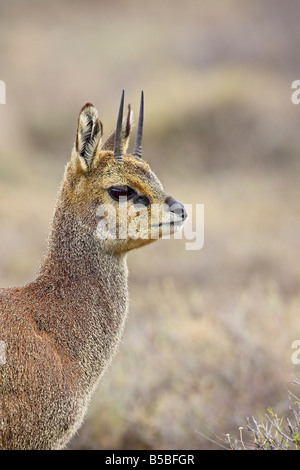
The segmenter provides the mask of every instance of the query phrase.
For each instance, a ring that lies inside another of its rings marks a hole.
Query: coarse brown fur
[[[0,289],[0,339],[5,345],[5,363],[0,364],[0,449],[60,449],[64,447],[81,424],[91,396],[100,378],[110,362],[122,334],[128,308],[127,270],[126,255],[128,251],[151,242],[150,238],[105,239],[97,234],[97,208],[102,204],[114,204],[117,209],[117,233],[121,223],[117,203],[113,201],[108,192],[111,187],[125,185],[131,187],[139,194],[147,197],[150,203],[146,210],[148,214],[153,204],[164,204],[165,208],[160,215],[159,238],[163,233],[162,226],[167,225],[174,231],[174,214],[166,203],[167,196],[158,179],[145,161],[125,153],[123,162],[116,161],[112,148],[112,135],[101,148],[102,125],[99,120],[97,111],[91,104],[87,104],[80,113],[77,134],[71,160],[67,166],[56,206],[46,252],[36,280],[22,287]],[[123,127],[124,153],[128,146],[130,116],[128,115]],[[127,211],[127,219],[135,217]]]

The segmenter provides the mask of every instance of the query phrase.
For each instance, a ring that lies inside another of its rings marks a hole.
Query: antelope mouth
[[[157,224],[153,224],[152,227],[176,227],[174,226],[178,227],[182,226],[184,222],[183,220],[179,221],[175,221],[165,222],[161,222]]]

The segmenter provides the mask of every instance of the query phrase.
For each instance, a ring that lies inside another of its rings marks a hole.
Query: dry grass
[[[113,129],[120,91],[124,87],[135,109],[143,87],[146,98],[145,143],[146,157],[171,194],[185,203],[205,203],[205,244],[201,251],[185,251],[185,240],[163,240],[129,255],[130,283],[130,311],[123,343],[93,400],[85,423],[71,444],[70,448],[123,448],[190,449],[220,447],[209,440],[216,434],[230,447],[226,434],[235,437],[248,416],[254,416],[257,423],[264,419],[267,408],[272,407],[280,417],[289,412],[288,382],[300,372],[291,360],[293,340],[300,338],[299,295],[300,264],[299,111],[290,101],[290,85],[300,64],[291,46],[298,37],[297,3],[282,14],[280,2],[243,2],[231,1],[220,10],[205,2],[185,2],[159,2],[159,18],[155,1],[145,8],[138,2],[114,2],[90,2],[87,11],[77,2],[51,2],[46,16],[37,2],[14,2],[10,7],[4,5],[1,26],[3,77],[7,85],[7,104],[0,107],[0,224],[0,285],[20,284],[31,280],[44,247],[56,194],[75,134],[77,114],[84,101],[92,101],[100,110],[106,136]],[[245,431],[236,439],[239,447],[246,439]],[[281,18],[289,18],[288,27]]]
[[[242,426],[239,429],[239,437],[233,437],[228,433],[225,439],[214,440],[214,444],[226,449],[237,450],[299,450],[300,440],[300,407],[299,398],[290,391],[290,405],[288,415],[280,417],[272,408],[268,408],[263,419],[261,418],[257,420],[255,417],[247,418],[247,425],[246,432]],[[295,387],[299,390],[300,381],[296,380],[291,383]]]

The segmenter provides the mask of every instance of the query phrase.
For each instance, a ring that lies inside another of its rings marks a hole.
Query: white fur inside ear
[[[76,144],[76,148],[80,158],[81,158],[83,165],[84,170],[91,165],[95,156],[100,145],[100,141],[102,136],[102,125],[99,119],[97,110],[91,105],[85,106],[79,116]]]

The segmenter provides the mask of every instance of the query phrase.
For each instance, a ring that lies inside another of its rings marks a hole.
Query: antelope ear
[[[75,148],[82,167],[85,171],[92,166],[93,161],[101,144],[101,138],[103,134],[103,128],[98,116],[98,112],[94,106],[90,103],[87,103],[81,110],[79,116]]]
[[[129,143],[130,135],[133,124],[133,112],[131,108],[130,103],[128,106],[127,113],[124,119],[123,118],[122,129],[122,136],[123,152],[126,153]],[[115,135],[115,130],[107,139],[104,143],[101,148],[101,150],[108,150],[113,151],[114,149]]]

